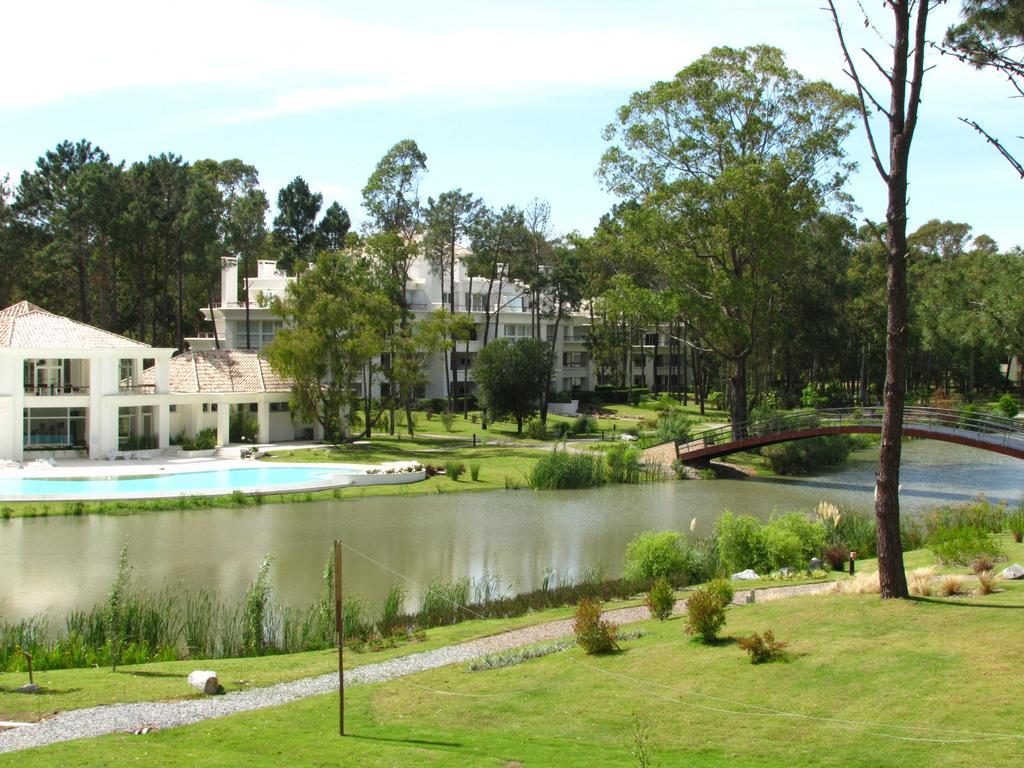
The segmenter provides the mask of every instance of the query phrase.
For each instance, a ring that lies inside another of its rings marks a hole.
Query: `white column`
[[[170,415],[169,404],[164,403],[158,405],[156,409],[156,427],[158,439],[158,447],[163,450],[169,447],[170,428]]]
[[[230,440],[230,404],[223,402],[218,403],[217,418],[218,445],[225,446],[229,444]]]
[[[169,358],[158,358],[155,362],[156,369],[155,382],[155,392],[162,394],[166,394],[169,390]]]
[[[0,387],[10,393],[10,398],[5,407],[0,407],[0,443],[0,458],[7,458],[17,461],[22,461],[24,453],[24,359],[15,357],[9,358],[10,368],[8,380],[0,383]]]
[[[258,403],[257,417],[258,421],[258,433],[257,442],[266,444],[270,442],[270,416],[269,403],[261,399]]]
[[[87,417],[88,427],[88,446],[90,459],[99,459],[104,457],[103,432],[102,361],[96,358],[88,358],[89,380],[89,408]],[[116,439],[116,416],[115,418],[115,441]]]

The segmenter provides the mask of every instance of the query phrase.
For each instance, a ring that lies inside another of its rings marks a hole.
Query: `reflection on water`
[[[843,469],[811,478],[698,481],[566,492],[513,491],[416,497],[379,497],[356,500],[163,513],[123,517],[42,518],[0,521],[0,612],[7,619],[44,612],[61,619],[69,610],[106,599],[121,543],[128,542],[135,584],[156,587],[166,584],[207,585],[227,601],[240,598],[265,554],[274,555],[273,573],[278,597],[285,605],[308,601],[321,589],[323,568],[333,539],[339,537],[356,550],[413,580],[404,582],[414,599],[430,579],[495,572],[516,589],[534,589],[548,567],[564,574],[603,562],[610,576],[618,573],[625,544],[639,530],[673,528],[686,532],[695,517],[697,536],[708,532],[723,509],[768,516],[774,511],[812,508],[819,500],[870,510],[875,466],[873,450],[857,454]],[[1018,501],[1024,488],[1024,462],[948,444],[917,441],[904,446],[902,509],[912,514],[939,504],[968,500],[983,492],[992,500]],[[346,589],[377,600],[398,577],[381,566],[348,551],[343,568]]]

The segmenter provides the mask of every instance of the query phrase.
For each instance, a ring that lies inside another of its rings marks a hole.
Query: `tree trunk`
[[[859,400],[861,407],[868,407],[868,374],[866,350],[866,345],[862,344],[861,348],[860,361],[859,390]]]
[[[745,423],[748,417],[747,408],[747,355],[738,355],[731,360],[732,370],[729,377],[731,398],[730,399],[730,418],[732,426],[732,436],[735,441],[745,436]]]

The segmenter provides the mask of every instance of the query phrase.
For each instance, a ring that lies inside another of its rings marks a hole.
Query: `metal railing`
[[[66,384],[26,385],[23,392],[28,395],[41,396],[82,395],[89,393],[89,387],[80,386],[64,383]]]
[[[881,428],[885,409],[881,407],[808,410],[777,414],[768,418],[749,420],[738,425],[728,425],[700,431],[691,435],[689,442],[677,444],[677,454],[682,458],[687,454],[752,438],[769,437],[776,434],[845,427],[864,427]],[[912,406],[904,409],[904,428],[925,432],[976,439],[981,442],[1024,450],[1024,422],[995,415],[928,407]]]

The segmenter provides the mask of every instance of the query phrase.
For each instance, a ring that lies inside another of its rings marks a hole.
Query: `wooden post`
[[[343,658],[344,634],[342,588],[342,547],[341,540],[337,539],[334,543],[334,555],[335,577],[334,582],[336,627],[338,638],[338,666],[339,688],[339,736],[345,736],[344,723],[344,681]]]

